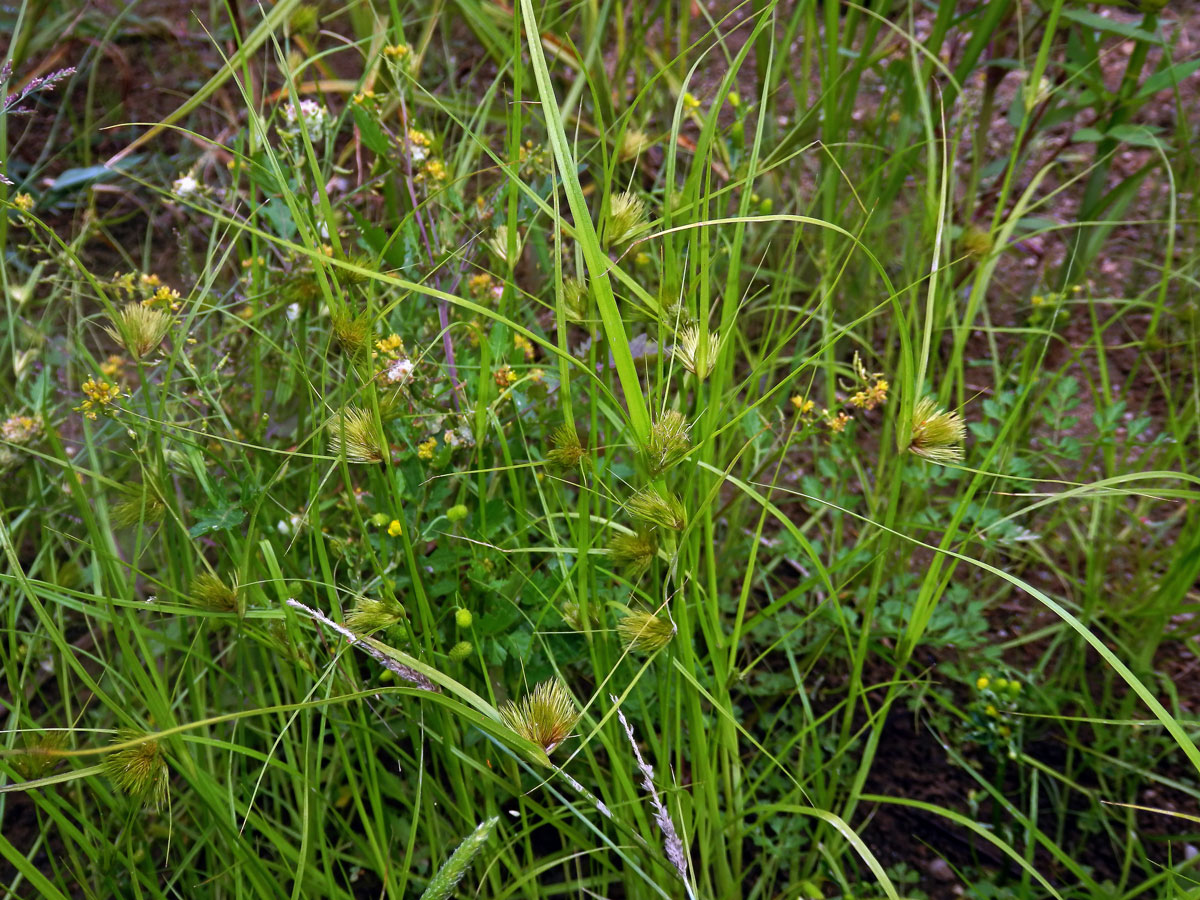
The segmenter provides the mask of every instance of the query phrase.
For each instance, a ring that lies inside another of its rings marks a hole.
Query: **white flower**
[[[404,384],[410,381],[415,367],[411,360],[402,357],[392,362],[385,371],[384,376],[385,381],[392,384]]]
[[[329,124],[329,113],[325,107],[312,100],[305,99],[299,105],[299,109],[291,103],[285,105],[283,113],[290,132],[297,133],[295,127],[298,121],[302,118],[304,127],[308,134],[311,141],[316,142],[322,138]]]
[[[276,528],[280,535],[287,536],[291,533],[291,527],[287,521],[282,519],[277,522]]]
[[[186,198],[197,192],[199,184],[192,174],[189,171],[173,182],[172,191],[177,197]]]
[[[290,321],[294,321],[299,318],[301,310],[298,302],[293,302],[287,306],[285,314],[287,319]]]
[[[411,144],[411,158],[414,163],[419,163],[424,161],[427,157],[427,152],[425,148],[416,144]]]

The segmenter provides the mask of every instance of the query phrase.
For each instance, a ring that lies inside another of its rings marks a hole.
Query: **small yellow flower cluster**
[[[115,381],[123,375],[126,362],[125,358],[118,354],[114,354],[107,357],[107,360],[99,367],[102,375]]]
[[[360,106],[365,104],[374,103],[377,99],[374,91],[369,89],[362,91],[355,94],[352,99],[353,103]]]
[[[531,174],[544,173],[550,170],[550,157],[544,147],[535,147],[533,140],[528,140],[518,149],[518,161],[522,171]]]
[[[518,375],[509,365],[505,364],[494,371],[493,377],[496,384],[503,389],[510,387],[518,380]]]
[[[89,419],[96,420],[98,412],[108,412],[110,408],[122,394],[119,386],[103,381],[98,382],[90,377],[82,386],[82,391],[86,398],[80,406],[75,408],[76,412],[81,412]]]
[[[396,359],[405,355],[405,349],[403,341],[397,333],[392,333],[376,341],[375,347],[379,354],[389,359]]]
[[[417,455],[419,459],[427,461],[432,460],[437,446],[437,442],[436,437],[431,437],[417,445]]]
[[[17,209],[24,213],[28,213],[32,211],[34,207],[34,201],[31,195],[27,193],[17,193],[13,198],[12,202]]]
[[[146,306],[153,306],[159,304],[164,304],[170,309],[175,312],[179,311],[181,306],[180,301],[180,295],[178,291],[163,284],[155,290],[153,294],[142,300],[142,304]]]
[[[799,393],[790,397],[790,402],[800,416],[809,416],[813,413],[815,406],[814,402],[801,396]]]
[[[532,361],[534,357],[534,349],[532,343],[524,335],[518,334],[514,334],[514,346],[522,351],[527,361]]]
[[[401,44],[389,45],[383,48],[383,52],[384,56],[390,59],[399,60],[408,56],[412,52],[408,44]]]
[[[825,423],[832,433],[842,433],[845,429],[846,425],[852,420],[852,417],[843,412],[839,412],[835,415],[831,414],[828,410],[823,410],[823,415]]]
[[[33,442],[42,433],[43,423],[41,418],[21,415],[14,415],[6,419],[0,426],[0,438],[9,443],[23,445]]]
[[[431,181],[443,181],[448,177],[448,173],[443,163],[437,159],[430,159],[425,164],[423,172],[416,177],[416,180],[422,180],[423,177],[427,177]]]
[[[889,383],[884,378],[877,378],[875,382],[871,387],[857,391],[850,399],[850,403],[855,406],[870,411],[886,402],[889,387]]]
[[[471,294],[478,299],[484,299],[491,293],[494,283],[491,275],[484,273],[480,273],[473,276],[468,279],[468,288]]]

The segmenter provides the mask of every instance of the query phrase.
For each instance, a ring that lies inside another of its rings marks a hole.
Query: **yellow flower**
[[[402,339],[396,333],[392,333],[387,336],[375,342],[375,346],[379,353],[389,358],[396,358],[403,355],[405,350]]]
[[[446,179],[448,173],[443,163],[439,160],[435,159],[430,159],[425,165],[424,174],[434,181],[441,181]]]
[[[437,444],[436,437],[430,437],[429,439],[418,444],[417,449],[418,458],[425,460],[432,460]]]
[[[400,521],[396,519],[393,519],[388,526],[387,531],[390,537],[399,537],[403,532],[403,527]]]
[[[825,423],[832,433],[842,433],[849,421],[851,421],[852,417],[843,412],[839,412],[836,416],[831,415],[827,409],[824,411]]]
[[[107,357],[107,361],[100,366],[101,373],[107,378],[117,379],[122,375],[126,362],[123,356],[115,354]]]
[[[406,44],[387,45],[383,50],[384,55],[389,58],[398,59],[405,57],[411,52],[411,48]]]
[[[80,406],[75,408],[76,411],[81,412],[89,419],[96,420],[98,412],[108,412],[108,408],[121,396],[121,390],[119,386],[103,381],[97,382],[94,378],[90,377],[82,386],[82,391],[86,398]]]
[[[976,685],[977,689],[982,690],[986,689],[990,683],[989,678],[985,675],[979,677],[976,681]]]
[[[686,110],[695,110],[700,106],[700,102],[694,95],[689,92],[684,94],[683,99],[683,104]]]
[[[526,360],[531,361],[534,357],[534,349],[532,344],[524,335],[518,334],[514,334],[514,346],[519,349],[524,353]]]
[[[798,394],[791,397],[790,401],[793,406],[800,415],[807,415],[811,413],[815,406],[814,401],[805,398]]]
[[[16,208],[25,213],[31,212],[34,206],[34,201],[30,194],[26,193],[17,193],[13,198],[13,203]]]
[[[501,388],[507,388],[513,385],[518,379],[517,373],[506,363],[496,370],[493,375],[495,383]]]
[[[468,286],[472,295],[478,298],[486,297],[491,290],[493,283],[492,277],[486,273],[481,273],[471,277],[468,281]]]

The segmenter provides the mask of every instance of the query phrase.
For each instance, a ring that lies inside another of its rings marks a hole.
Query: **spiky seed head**
[[[120,790],[135,801],[160,809],[166,800],[169,772],[165,757],[157,740],[147,739],[135,745],[110,752],[103,761],[104,770]],[[146,736],[132,729],[122,729],[113,743],[123,743]]]
[[[569,736],[579,717],[574,700],[570,692],[560,680],[552,679],[539,684],[518,703],[509,700],[499,710],[502,722],[522,737],[541,746],[549,754]]]
[[[487,246],[500,262],[507,264],[509,251],[508,244],[509,240],[508,229],[507,225],[499,225],[496,229],[494,235],[485,242]],[[522,237],[519,232],[516,237],[516,250],[518,260],[522,252]],[[518,261],[513,259],[513,266]]]
[[[624,244],[640,236],[649,229],[648,217],[644,201],[633,193],[628,191],[613,196],[610,201],[609,213],[605,235],[606,243],[610,246]]]
[[[57,753],[65,747],[67,735],[66,731],[44,731],[42,732],[26,732],[23,736],[25,751],[12,758],[12,764],[24,780],[37,779],[48,773],[61,758]]]
[[[964,250],[973,257],[984,257],[992,251],[993,243],[990,232],[973,223],[965,229],[962,236],[962,245]]]
[[[608,552],[615,565],[625,569],[632,578],[638,578],[649,568],[657,552],[657,543],[652,533],[644,531],[632,534],[621,532],[613,536],[608,545]]]
[[[670,620],[661,618],[649,612],[630,609],[617,624],[617,631],[628,647],[646,653],[654,653],[668,645],[676,633],[676,626]]]
[[[565,622],[575,631],[585,631],[585,622],[582,608],[575,600],[564,601],[561,612]],[[600,611],[598,603],[589,603],[586,620],[588,625],[593,629],[599,627],[601,622]]]
[[[370,321],[365,314],[355,314],[345,310],[332,313],[331,320],[333,333],[340,347],[349,355],[356,356],[366,351],[370,345],[370,340],[372,333]]]
[[[581,465],[586,466],[590,459],[578,436],[576,431],[570,424],[564,424],[555,429],[551,436],[551,442],[553,446],[546,454],[546,459],[549,464],[561,469],[571,469]]]
[[[166,311],[134,302],[125,305],[116,315],[111,317],[112,327],[105,326],[106,333],[137,360],[142,360],[159,347],[171,327],[173,317]]]
[[[460,663],[469,658],[473,652],[473,646],[471,642],[467,640],[462,640],[455,644],[448,653],[451,662]]]
[[[359,596],[346,620],[346,624],[353,630],[359,632],[372,632],[398,624],[406,618],[406,611],[399,601],[387,598],[377,599]]]
[[[687,521],[686,511],[680,498],[672,492],[655,487],[649,487],[638,492],[628,502],[627,507],[631,515],[649,524],[678,531],[682,531],[686,527]]]
[[[113,504],[109,511],[110,522],[117,527],[131,527],[142,523],[149,525],[161,521],[165,512],[165,505],[158,495],[148,489],[144,489],[141,493],[125,496]]]
[[[678,332],[674,351],[684,368],[702,380],[710,374],[716,362],[719,346],[719,334],[716,330],[709,333],[707,342],[702,342],[699,328],[694,325],[687,325]]]
[[[581,278],[571,277],[564,280],[563,285],[563,301],[566,315],[569,320],[578,324],[590,320],[590,295],[586,281]]]
[[[630,128],[625,131],[618,153],[619,159],[624,163],[635,159],[644,153],[652,145],[652,141],[644,131],[634,128]]]
[[[942,409],[933,398],[925,397],[918,401],[913,411],[910,441],[907,450],[934,463],[945,464],[961,460],[964,455],[963,444],[966,433],[965,422],[959,414]]]
[[[201,609],[219,612],[233,612],[239,610],[239,591],[236,576],[232,579],[231,585],[227,585],[221,578],[211,573],[203,573],[194,577],[190,585],[189,599],[192,604]]]
[[[335,456],[345,456],[349,462],[368,464],[381,462],[384,457],[384,448],[371,412],[358,407],[351,406],[330,417],[326,424],[329,435],[329,453]]]
[[[651,471],[656,476],[669,468],[686,455],[691,448],[690,441],[690,427],[682,413],[672,410],[666,412],[654,422],[646,449],[646,453]]]

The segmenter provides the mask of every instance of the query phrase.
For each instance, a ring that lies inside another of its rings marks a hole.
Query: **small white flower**
[[[199,188],[199,183],[189,171],[173,182],[172,191],[177,197],[186,198],[197,192]]]
[[[299,318],[301,310],[298,302],[293,302],[287,306],[285,314],[287,319],[290,321],[295,321]]]
[[[157,600],[157,596],[152,594],[153,595],[148,595],[145,599],[145,603],[150,604],[154,604]]]
[[[424,161],[427,157],[427,152],[425,148],[416,144],[411,144],[411,158],[414,163],[419,163]]]
[[[410,382],[415,367],[411,360],[402,357],[391,363],[385,372],[384,377],[387,382],[393,384],[404,384]]]
[[[291,534],[291,528],[289,524],[286,520],[279,520],[276,525],[276,528],[280,535],[287,536]]]

